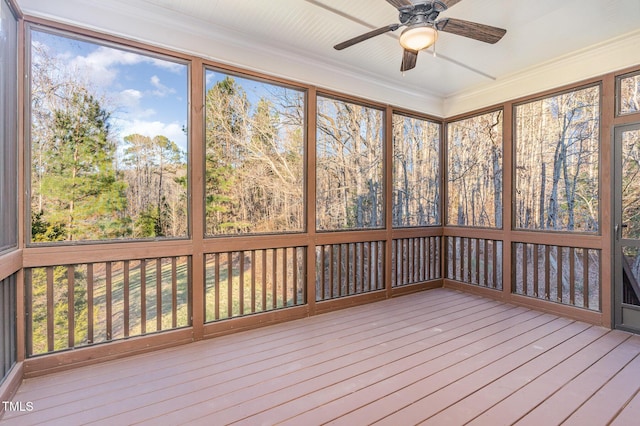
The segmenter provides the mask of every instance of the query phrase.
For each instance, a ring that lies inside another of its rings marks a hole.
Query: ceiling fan
[[[400,37],[400,43],[404,50],[401,66],[402,72],[412,69],[416,66],[418,52],[431,46],[435,43],[438,37],[438,31],[447,32],[492,44],[498,42],[506,33],[505,29],[454,18],[444,18],[437,21],[438,15],[462,0],[438,0],[422,1],[414,3],[410,0],[386,0],[399,11],[399,23],[391,24],[357,36],[334,46],[335,50],[341,50],[384,33],[395,31],[402,26],[406,26]]]

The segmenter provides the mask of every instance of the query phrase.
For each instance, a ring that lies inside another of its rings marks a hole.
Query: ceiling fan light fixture
[[[400,35],[400,44],[405,49],[416,51],[422,50],[428,48],[436,42],[438,36],[438,32],[432,25],[424,23],[408,26]]]

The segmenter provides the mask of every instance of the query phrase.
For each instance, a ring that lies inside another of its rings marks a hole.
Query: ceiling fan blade
[[[508,32],[504,29],[454,18],[446,18],[436,22],[436,27],[438,30],[470,38],[492,44],[496,43]]]
[[[401,66],[401,72],[403,72],[414,68],[416,65],[418,55],[418,51],[408,50],[410,49],[404,49],[402,61]]]
[[[448,9],[460,2],[462,0],[439,0],[440,2],[444,4],[447,8]]]
[[[391,31],[397,30],[400,26],[400,24],[390,24],[392,25],[385,26],[363,34],[338,44],[334,46],[334,49],[341,50],[361,42],[381,34]]]
[[[388,0],[386,1],[395,7],[395,8],[400,9],[404,7],[413,6],[413,2],[412,4],[411,0]]]

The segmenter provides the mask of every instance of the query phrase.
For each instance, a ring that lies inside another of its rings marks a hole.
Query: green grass
[[[130,261],[129,274],[129,328],[125,331],[125,319],[124,262],[112,262],[111,279],[111,316],[112,324],[110,337],[107,328],[107,308],[106,263],[93,264],[93,339],[88,335],[89,313],[87,278],[87,265],[75,265],[74,284],[74,318],[75,326],[74,333],[75,347],[142,334],[142,325],[144,320],[147,333],[173,328],[172,287],[172,267],[170,259],[163,259],[161,270],[161,310],[157,313],[156,270],[156,263],[153,259],[148,261],[145,270],[145,299],[146,317],[142,318],[141,270],[139,261]],[[33,299],[32,325],[33,333],[33,354],[47,353],[47,279],[46,268],[34,268],[31,273],[31,280]],[[68,349],[68,290],[67,267],[54,267],[52,300],[54,311],[54,350]],[[177,297],[176,326],[181,327],[189,325],[188,310],[189,291],[188,266],[187,258],[179,258],[176,267]],[[161,318],[160,328],[157,327],[158,314]]]

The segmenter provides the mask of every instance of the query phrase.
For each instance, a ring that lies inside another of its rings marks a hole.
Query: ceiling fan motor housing
[[[444,4],[438,1],[426,2],[416,4],[399,9],[399,20],[401,24],[409,26],[417,24],[433,23],[442,11],[446,10],[447,8]]]

